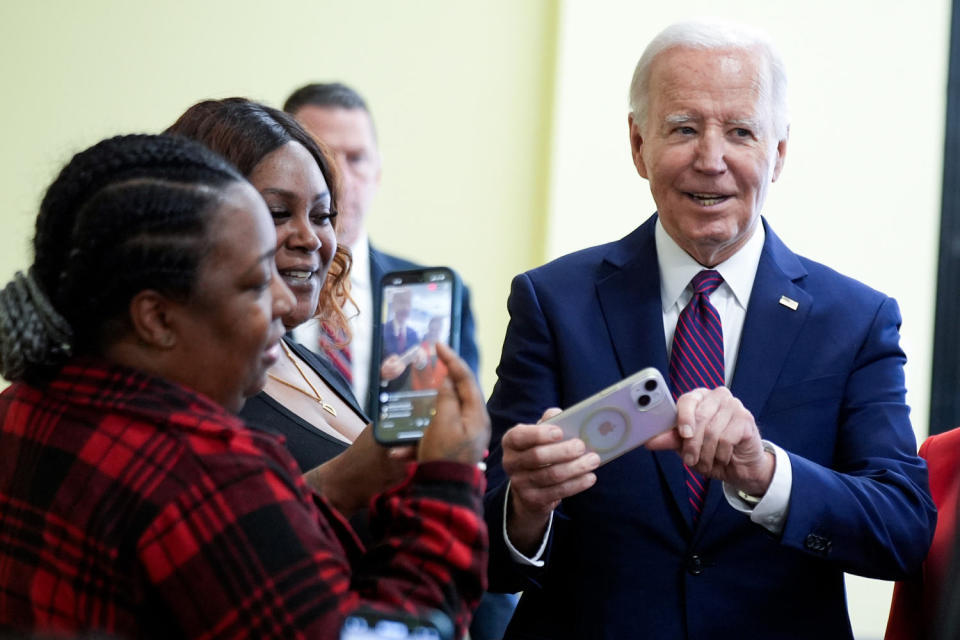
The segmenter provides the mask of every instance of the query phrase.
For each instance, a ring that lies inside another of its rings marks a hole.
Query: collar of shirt
[[[352,289],[357,289],[368,292],[371,288],[369,249],[369,240],[365,233],[357,241],[355,245],[351,247],[352,257],[352,263],[350,277]]]
[[[688,286],[693,277],[700,271],[707,268],[697,262],[676,243],[665,230],[658,218],[655,229],[655,242],[660,273],[662,307],[665,312],[676,304],[682,309],[693,295]],[[744,246],[730,258],[714,267],[724,279],[723,287],[728,288],[742,309],[747,307],[765,239],[765,232],[762,221],[758,221],[756,230]]]
[[[364,232],[351,249],[353,258],[350,276],[351,284],[351,294],[357,309],[348,309],[347,314],[350,320],[353,337],[350,345],[352,361],[352,388],[361,406],[365,404],[370,384],[370,370],[374,338],[373,329],[375,314],[373,307],[373,294],[371,281],[369,237]]]

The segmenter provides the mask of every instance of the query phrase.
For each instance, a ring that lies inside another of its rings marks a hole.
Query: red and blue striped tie
[[[691,281],[693,297],[680,313],[675,331],[669,366],[670,385],[674,399],[695,388],[712,389],[724,385],[724,358],[722,324],[716,309],[710,304],[709,295],[724,281],[719,273],[713,270],[702,270]],[[698,521],[703,505],[706,488],[706,479],[684,464],[688,497],[693,513],[694,525]]]
[[[322,325],[321,332],[318,340],[320,349],[327,355],[331,362],[344,378],[348,384],[352,385],[352,355],[348,344],[338,348],[334,344],[343,340],[345,336],[342,330],[335,333],[332,327],[325,322]]]

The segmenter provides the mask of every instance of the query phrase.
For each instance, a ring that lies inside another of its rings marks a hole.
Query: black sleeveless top
[[[248,399],[239,415],[250,427],[282,435],[286,440],[286,446],[304,472],[327,461],[345,450],[349,445],[345,442],[320,430],[262,391],[255,396]],[[314,352],[294,341],[291,335],[284,336],[285,342],[356,414],[365,424],[370,422],[360,408],[347,382],[325,357]]]

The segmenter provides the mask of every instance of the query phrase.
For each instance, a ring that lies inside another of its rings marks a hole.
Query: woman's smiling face
[[[316,314],[320,293],[337,246],[333,223],[336,213],[331,211],[331,193],[317,162],[301,143],[291,141],[269,153],[254,167],[248,178],[266,202],[274,222],[277,236],[276,266],[281,276],[296,298],[295,306],[282,320],[287,329],[300,325]]]

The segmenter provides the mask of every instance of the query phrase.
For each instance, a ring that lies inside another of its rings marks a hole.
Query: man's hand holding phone
[[[547,410],[538,425],[518,425],[505,434],[503,440],[503,467],[511,480],[511,496],[507,519],[508,533],[514,546],[525,554],[541,540],[550,515],[562,499],[586,490],[596,482],[594,470],[602,464],[614,460],[675,425],[677,411],[662,373],[653,368],[645,368],[560,412],[555,409]]]
[[[503,468],[511,481],[509,507],[507,517],[507,530],[511,543],[522,553],[530,555],[539,547],[551,513],[563,499],[584,491],[596,483],[596,476],[593,472],[600,464],[600,458],[596,453],[587,452],[585,443],[580,438],[564,439],[563,429],[546,421],[562,413],[559,409],[553,408],[546,411],[538,424],[520,424],[507,431],[502,438]]]
[[[644,445],[650,450],[675,450],[687,465],[703,475],[720,480],[735,488],[753,496],[762,496],[769,486],[775,466],[775,454],[764,450],[758,428],[752,415],[725,386],[710,390],[694,389],[677,399],[677,427],[652,438]]]

